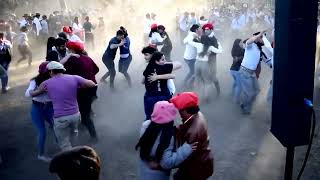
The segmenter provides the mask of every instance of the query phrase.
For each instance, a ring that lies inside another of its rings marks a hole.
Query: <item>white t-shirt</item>
[[[151,19],[147,19],[147,17],[144,22],[144,32],[145,34],[149,34],[151,29],[151,25],[152,23]]]
[[[28,38],[26,33],[25,32],[21,32],[17,37],[16,41],[17,39],[17,44],[23,46],[29,46],[28,42]]]
[[[32,100],[43,103],[50,102],[51,102],[51,100],[48,96],[47,93],[44,93],[37,96],[33,97],[32,96]],[[25,93],[25,97],[31,97],[30,92],[32,90],[36,89],[37,85],[36,87],[36,83],[35,80],[31,80],[29,84],[29,86],[26,91]]]
[[[72,28],[72,29],[74,33],[78,33],[82,31],[83,29],[82,25],[79,23],[80,24],[73,23]]]
[[[18,22],[20,26],[20,28],[28,25],[28,21],[26,19],[22,19],[22,20]]]
[[[255,43],[250,43],[252,44],[246,44],[244,57],[241,66],[242,66],[248,69],[255,71],[259,63],[260,59],[260,53],[261,53],[258,47]]]
[[[73,35],[69,37],[69,41],[75,42],[79,42],[83,43],[83,42],[77,35],[73,34]]]
[[[180,18],[179,23],[180,30],[187,32],[189,27],[188,18],[187,16],[186,19],[184,15]]]
[[[189,31],[188,35],[187,36],[184,40],[185,41],[183,41],[186,46],[185,48],[184,55],[184,59],[189,60],[196,59],[197,55],[197,49],[189,44],[188,45],[188,41],[193,40],[197,35],[196,33]]]
[[[33,22],[36,26],[36,32],[37,30],[36,35],[39,36],[39,33],[42,28],[40,21],[38,18],[34,18]]]
[[[152,44],[157,46],[157,47],[160,52],[161,46],[162,45],[157,45],[155,44],[157,43],[161,42],[160,43],[164,41],[164,37],[163,39],[160,34],[157,32],[153,32],[151,38],[149,38],[149,44]]]

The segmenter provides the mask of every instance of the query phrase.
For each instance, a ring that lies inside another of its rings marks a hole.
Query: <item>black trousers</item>
[[[77,99],[78,101],[79,109],[81,116],[81,122],[88,130],[91,137],[92,138],[97,138],[96,130],[92,119],[91,116],[92,101],[96,98],[97,87],[92,87],[94,88],[90,88],[80,89],[78,91]]]

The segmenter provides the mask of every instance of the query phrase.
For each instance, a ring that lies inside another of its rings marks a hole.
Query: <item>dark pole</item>
[[[287,148],[286,157],[285,174],[284,180],[292,180],[293,172],[294,156],[295,148],[292,146]]]

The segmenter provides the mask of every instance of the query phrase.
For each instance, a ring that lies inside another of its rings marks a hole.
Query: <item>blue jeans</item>
[[[239,71],[230,70],[230,72],[234,80],[232,88],[232,94],[234,102],[238,104],[240,103],[241,87],[240,79],[240,75]]]
[[[102,57],[103,62],[107,68],[108,70],[108,72],[104,74],[102,78],[100,79],[104,80],[110,76],[110,87],[113,88],[114,88],[114,81],[116,74],[115,66],[114,61],[114,60],[109,57],[103,56],[103,59]]]
[[[39,155],[43,155],[44,154],[44,150],[46,138],[46,130],[45,121],[47,121],[48,122],[50,127],[53,127],[53,108],[52,103],[46,103],[46,104],[33,101],[31,111],[31,115],[32,121],[34,125],[37,130],[38,136],[38,153]]]
[[[242,109],[243,113],[247,113],[245,114],[251,113],[252,107],[257,95],[260,91],[260,89],[258,81],[255,73],[251,74],[241,69],[240,70],[239,72],[240,74],[241,92],[243,96],[242,103]]]
[[[150,120],[151,118],[151,114],[153,113],[153,109],[155,104],[160,101],[169,101],[171,97],[171,95],[156,95],[158,96],[153,95],[149,95],[146,93],[145,92],[144,99],[144,107],[146,118],[146,120]]]
[[[128,82],[129,86],[131,86],[131,78],[129,74],[128,73],[128,69],[130,64],[132,60],[132,55],[128,55],[130,56],[127,58],[120,58],[118,68],[119,68],[119,72],[123,74]]]
[[[185,58],[185,61],[187,64],[189,68],[189,71],[187,75],[184,80],[184,82],[186,85],[190,83],[193,84],[194,80],[195,69],[195,65],[196,59],[186,60]]]
[[[3,74],[0,78],[1,78],[2,90],[5,90],[6,86],[7,88],[8,82],[8,72],[9,64],[5,63],[1,64],[0,65],[2,69],[2,71],[4,70]]]

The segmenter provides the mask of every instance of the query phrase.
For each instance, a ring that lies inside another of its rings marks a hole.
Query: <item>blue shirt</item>
[[[115,38],[112,38],[109,42],[108,46],[103,56],[103,59],[108,60],[114,60],[116,55],[117,50],[118,48],[111,49],[111,47],[110,49],[111,44],[119,44],[120,42],[119,38],[118,40],[117,37],[113,37]]]
[[[129,38],[128,35],[125,39],[125,41],[124,45],[120,47],[120,55],[123,55],[130,54],[130,45],[131,43]]]

